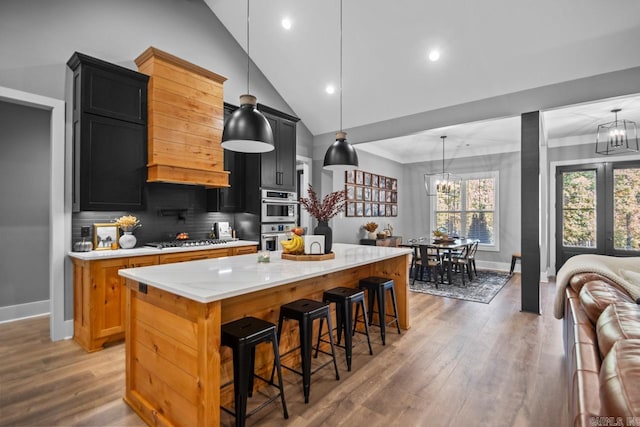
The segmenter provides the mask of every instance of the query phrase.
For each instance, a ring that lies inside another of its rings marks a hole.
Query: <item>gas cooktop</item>
[[[149,242],[144,245],[148,247],[152,247],[160,249],[164,248],[183,247],[192,247],[212,245],[222,245],[227,244],[230,240],[218,239],[201,239],[197,240],[177,240],[157,242]]]

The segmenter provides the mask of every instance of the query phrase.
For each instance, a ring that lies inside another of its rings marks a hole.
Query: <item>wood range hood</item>
[[[148,87],[148,169],[147,182],[162,182],[197,185],[213,188],[229,187],[229,171],[224,171],[223,152],[221,140],[224,123],[223,90],[224,77],[153,47],[150,47],[134,60],[140,72],[150,76]]]

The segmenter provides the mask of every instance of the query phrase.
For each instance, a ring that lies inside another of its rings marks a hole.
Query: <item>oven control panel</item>
[[[295,223],[275,223],[271,224],[261,224],[261,233],[279,233],[288,232],[297,225]]]

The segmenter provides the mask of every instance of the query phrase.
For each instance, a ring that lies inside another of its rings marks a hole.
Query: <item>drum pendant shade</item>
[[[250,153],[262,153],[274,150],[273,132],[270,125],[264,115],[257,110],[256,105],[256,98],[251,95],[241,95],[240,100],[241,106],[234,112],[225,125],[222,137],[222,147],[227,150]]]
[[[339,113],[340,119],[340,131],[336,133],[336,141],[326,150],[323,168],[334,171],[347,170],[354,170],[359,166],[357,154],[355,148],[346,141],[346,132],[342,131],[343,99],[343,48],[342,37],[343,33],[342,12],[342,0],[340,2],[340,96],[339,105],[340,109]]]
[[[357,168],[359,163],[357,153],[353,146],[346,141],[346,132],[338,132],[336,135],[336,140],[326,151],[324,159],[324,168],[331,170],[353,170]]]
[[[221,148],[232,151],[251,153],[260,153],[272,151],[275,147],[272,129],[264,115],[256,109],[257,101],[255,96],[249,94],[250,70],[250,3],[251,1],[247,0],[247,94],[240,95],[240,106],[232,115],[225,125],[223,131]]]

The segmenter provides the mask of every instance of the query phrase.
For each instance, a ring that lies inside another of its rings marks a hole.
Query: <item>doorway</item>
[[[49,296],[50,336],[53,341],[67,338],[73,335],[73,319],[65,320],[65,267],[66,253],[71,250],[70,237],[71,233],[70,194],[70,178],[65,175],[65,164],[69,164],[70,154],[65,148],[65,103],[59,100],[8,88],[0,87],[0,102],[6,102],[48,111],[50,115],[50,129],[49,136],[50,150],[49,154],[50,164],[48,179],[43,185],[48,185],[50,190],[49,195],[50,200],[48,220],[49,230],[49,257],[47,265],[40,266],[49,270]]]
[[[568,258],[578,254],[596,254],[616,256],[640,256],[640,161],[621,161],[619,162],[595,163],[557,167],[556,172],[556,269],[560,268]]]
[[[298,199],[301,197],[308,197],[308,187],[311,182],[312,159],[310,158],[298,155],[296,160],[297,178],[297,195]],[[305,233],[311,233],[311,217],[307,211],[298,207],[298,214],[297,225],[305,229]]]

